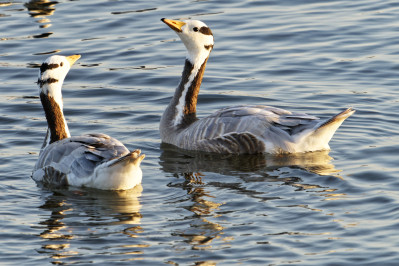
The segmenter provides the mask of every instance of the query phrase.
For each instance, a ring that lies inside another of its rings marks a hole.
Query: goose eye
[[[63,62],[61,62],[60,64],[61,68],[63,66]]]
[[[198,32],[198,28],[196,27],[194,27],[193,30],[194,32]]]

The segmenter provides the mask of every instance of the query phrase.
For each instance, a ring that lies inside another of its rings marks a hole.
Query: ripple
[[[32,1],[23,2],[2,2],[0,18],[2,53],[0,57],[1,79],[0,152],[1,246],[6,256],[0,255],[0,264],[121,264],[135,262],[142,264],[179,264],[318,265],[327,262],[336,265],[393,265],[397,264],[398,192],[398,82],[397,21],[399,4],[394,1],[245,1],[235,2],[193,1],[186,3],[175,1],[164,2],[102,1]],[[222,107],[241,104],[265,104],[311,114],[325,118],[350,105],[358,111],[341,126],[330,143],[331,151],[284,156],[220,156],[182,151],[161,143],[158,129],[160,117],[180,79],[186,50],[176,35],[160,22],[161,17],[202,19],[211,27],[215,37],[215,47],[208,62],[198,102],[198,117],[205,116]],[[76,188],[53,190],[40,187],[31,180],[30,175],[45,134],[46,124],[35,83],[40,63],[50,54],[83,54],[65,80],[63,91],[65,114],[73,135],[102,131],[119,139],[132,149],[139,148],[147,155],[142,164],[143,177],[142,192],[123,194]]]
[[[145,8],[147,9],[131,10],[123,11],[119,11],[111,12],[111,14],[116,15],[118,15],[130,13],[138,13],[152,11],[157,10],[157,8]]]

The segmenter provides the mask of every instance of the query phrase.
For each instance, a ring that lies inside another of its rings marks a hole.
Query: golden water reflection
[[[278,155],[221,155],[184,151],[165,144],[161,144],[162,151],[159,162],[162,170],[182,180],[182,182],[172,182],[169,186],[180,187],[187,192],[189,205],[184,207],[192,213],[184,219],[190,221],[189,225],[171,233],[182,237],[192,250],[205,250],[213,248],[214,240],[220,240],[214,246],[228,246],[235,238],[224,235],[225,224],[220,224],[218,217],[222,215],[224,202],[219,202],[211,192],[214,186],[220,187],[256,198],[263,202],[268,200],[281,199],[281,197],[271,197],[264,193],[255,189],[250,185],[242,185],[248,182],[277,182],[294,187],[296,192],[306,190],[320,196],[320,200],[332,200],[345,198],[345,194],[337,192],[336,188],[327,187],[318,183],[309,183],[304,180],[306,173],[302,178],[303,172],[294,171],[300,169],[313,174],[312,178],[319,176],[331,177],[343,180],[340,174],[341,170],[335,168],[332,158],[327,151],[298,154]],[[239,184],[214,181],[207,181],[207,173],[214,173],[241,178],[244,182]],[[304,208],[310,211],[324,213],[324,210],[304,204],[297,204],[286,206],[278,206],[276,207]],[[292,175],[283,173],[297,173],[301,176]],[[326,211],[325,215],[335,215]],[[329,231],[320,234],[329,235]]]
[[[165,172],[174,173],[196,173],[194,177],[200,177],[202,172],[213,172],[223,174],[242,172],[270,171],[284,167],[300,168],[312,173],[320,175],[332,175],[341,178],[338,174],[342,171],[337,169],[332,163],[333,159],[329,154],[329,151],[323,151],[295,154],[273,155],[224,155],[185,151],[173,147],[167,144],[161,144],[162,152],[160,158],[160,164]]]
[[[24,4],[24,5],[28,10],[29,15],[34,18],[37,18],[36,22],[40,24],[39,28],[47,28],[51,27],[51,21],[48,17],[53,15],[55,11],[55,5],[59,3],[57,1],[41,0],[31,0]],[[44,38],[49,36],[53,33],[51,32],[48,32],[37,35],[32,36],[35,38]]]
[[[64,263],[63,260],[72,257],[81,258],[81,249],[75,241],[84,236],[85,239],[93,238],[99,241],[104,237],[102,231],[110,226],[119,225],[127,225],[120,231],[120,235],[125,235],[135,238],[144,231],[140,225],[142,216],[140,212],[141,206],[139,199],[142,193],[143,188],[140,184],[133,189],[125,191],[120,191],[80,190],[72,188],[67,190],[57,191],[50,195],[39,208],[51,213],[47,215],[39,222],[38,227],[44,230],[38,235],[42,240],[43,244],[36,252],[46,254],[53,260],[52,263],[57,264]],[[117,255],[131,255],[138,254],[136,249],[140,244],[124,247],[126,251]]]
[[[213,196],[208,193],[206,188],[200,187],[195,187],[187,186],[185,188],[190,198],[189,202],[192,203],[185,208],[192,213],[192,214],[184,218],[184,220],[192,221],[188,227],[189,228],[182,228],[176,231],[172,232],[173,235],[177,235],[183,238],[186,243],[190,244],[191,249],[196,250],[203,250],[212,248],[212,242],[216,239],[220,239],[223,232],[224,227],[216,222],[211,220],[219,216],[215,213],[224,203],[218,203],[212,200]]]
[[[55,5],[59,3],[57,1],[41,0],[31,0],[24,4],[24,6],[28,9],[30,16],[35,17],[33,18],[39,17],[39,18],[53,15],[55,11]]]

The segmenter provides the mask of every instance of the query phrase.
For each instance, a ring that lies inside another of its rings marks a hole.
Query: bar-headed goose
[[[38,82],[40,97],[45,113],[48,126],[47,134],[32,174],[33,180],[53,186],[60,186],[65,185],[89,187],[107,190],[122,190],[132,188],[141,183],[142,175],[140,164],[144,157],[139,149],[131,152],[118,140],[104,134],[93,134],[71,137],[63,112],[63,103],[61,90],[64,79],[74,62],[79,59],[80,55],[65,56],[53,55],[46,60],[40,67]]]
[[[176,146],[183,149],[220,153],[250,154],[261,153],[287,153],[306,152],[329,149],[328,143],[335,132],[345,119],[355,112],[352,107],[326,120],[321,120],[316,117],[305,114],[300,114],[274,107],[259,105],[246,105],[230,107],[222,109],[205,118],[198,119],[196,113],[197,99],[206,64],[214,44],[213,34],[209,27],[201,21],[195,20],[180,21],[167,19],[162,19],[171,29],[175,31],[184,44],[188,52],[185,63],[180,83],[176,89],[173,97],[163,114],[160,124],[160,133],[162,141]]]

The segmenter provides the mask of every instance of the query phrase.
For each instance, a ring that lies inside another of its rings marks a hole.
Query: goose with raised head
[[[317,117],[304,114],[294,113],[278,108],[260,105],[244,105],[224,108],[205,118],[198,119],[196,113],[197,98],[208,58],[213,48],[214,40],[212,32],[206,24],[197,20],[180,21],[162,18],[162,21],[177,33],[188,51],[181,79],[170,102],[162,116],[160,124],[160,133],[162,141],[176,146],[183,149],[219,153],[249,154],[264,153],[287,153],[308,152],[329,149],[329,142],[335,132],[345,119],[354,113],[355,109],[349,108],[326,120],[321,120]]]
[[[62,85],[64,80],[72,65],[79,59],[80,55],[65,56],[53,55],[43,62],[40,68],[38,82],[41,102],[44,110],[48,126],[47,133],[32,175],[33,180],[52,186],[62,186],[67,185],[81,187],[88,187],[106,190],[124,190],[132,188],[142,182],[142,172],[139,165],[146,155],[140,155],[141,151],[137,150],[130,152],[120,141],[105,134],[93,134],[71,137],[63,112]]]

